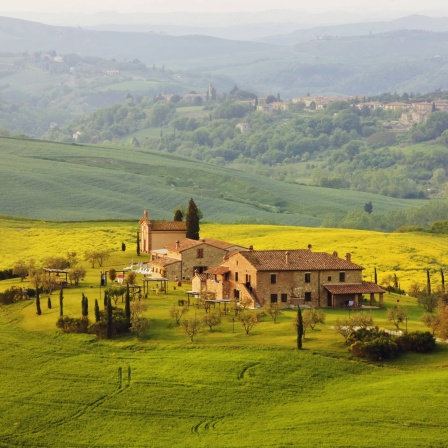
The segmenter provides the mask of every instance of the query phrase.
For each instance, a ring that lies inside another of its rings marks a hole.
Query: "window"
[[[197,258],[203,258],[204,256],[204,249],[197,249]]]
[[[345,272],[339,272],[339,281],[341,282],[345,282]]]
[[[237,283],[238,279],[238,272],[235,272],[235,280]]]
[[[277,303],[278,299],[278,295],[276,294],[271,294],[270,299],[271,303]]]
[[[332,277],[330,276],[328,276],[328,281],[332,281]]]
[[[305,283],[310,283],[311,281],[311,273],[305,273]]]
[[[235,289],[234,292],[234,298],[239,299],[239,290]]]
[[[277,274],[271,274],[270,277],[270,283],[272,284],[276,284]]]
[[[281,302],[286,303],[287,301],[287,294],[282,293],[281,296]]]
[[[311,293],[312,292],[305,292],[305,300],[306,302],[310,302],[312,300]]]

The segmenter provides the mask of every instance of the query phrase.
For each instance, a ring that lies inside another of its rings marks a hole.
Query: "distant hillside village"
[[[384,290],[375,283],[363,281],[362,276],[363,267],[352,262],[349,252],[342,258],[336,253],[314,252],[311,245],[304,249],[276,250],[265,250],[259,251],[252,247],[243,247],[229,242],[205,238],[194,239],[186,238],[186,223],[173,221],[154,221],[149,219],[148,212],[144,210],[144,216],[140,219],[141,253],[148,255],[148,261],[140,263],[140,272],[147,276],[146,281],[192,281],[192,289],[189,293],[193,296],[206,295],[210,301],[224,302],[237,301],[250,308],[263,307],[267,302],[278,303],[280,307],[352,307],[357,308],[363,306],[363,294],[368,296],[368,305],[382,307]]]

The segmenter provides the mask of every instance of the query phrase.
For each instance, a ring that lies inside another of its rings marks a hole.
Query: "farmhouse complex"
[[[150,255],[149,267],[153,277],[170,281],[192,280],[192,290],[198,294],[205,293],[217,300],[236,300],[248,307],[255,308],[264,306],[267,302],[276,303],[283,307],[292,306],[331,307],[359,307],[366,303],[382,307],[384,290],[374,283],[362,281],[363,267],[352,262],[348,252],[343,259],[336,253],[313,252],[310,245],[308,249],[292,250],[266,250],[258,251],[223,241],[211,239],[195,239],[186,238],[186,223],[181,221],[149,221],[148,212],[144,210],[144,216],[140,219],[141,251]]]
[[[235,298],[249,307],[263,306],[267,302],[279,303],[284,306],[341,307],[349,306],[358,307],[362,305],[363,295],[367,295],[371,305],[383,306],[383,295],[385,291],[376,284],[362,281],[362,266],[352,263],[350,253],[343,259],[335,252],[331,254],[320,252],[312,252],[311,248],[302,250],[276,250],[258,251],[252,250],[229,253],[225,260],[217,266],[207,270],[203,274],[197,273],[193,280],[193,290],[213,294],[217,300]]]

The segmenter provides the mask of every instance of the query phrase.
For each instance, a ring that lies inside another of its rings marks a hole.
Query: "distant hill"
[[[406,30],[415,31],[448,32],[448,17],[434,18],[416,14],[398,19],[387,21],[361,22],[327,26],[311,27],[303,27],[287,34],[283,32],[277,35],[272,35],[259,40],[271,44],[291,46],[321,37],[337,37],[360,36]]]
[[[224,167],[211,165],[171,154],[139,149],[64,144],[22,139],[0,138],[0,176],[2,183],[0,194],[0,214],[50,220],[133,219],[141,214],[143,209],[149,209],[154,219],[172,219],[174,208],[187,203],[192,196],[201,209],[206,221],[228,223],[242,222],[249,223],[271,223],[319,227],[326,215],[342,216],[351,210],[361,210],[367,201],[373,201],[377,212],[383,213],[389,210],[398,210],[421,204],[423,201],[390,198],[373,194],[306,186],[281,182],[258,175]]]

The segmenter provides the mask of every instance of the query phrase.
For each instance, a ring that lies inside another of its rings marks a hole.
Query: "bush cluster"
[[[408,351],[412,351],[420,353],[425,353],[435,349],[435,340],[430,332],[416,332],[404,334],[400,336],[392,336],[378,328],[368,329],[363,328],[353,332],[348,340],[350,343],[350,352],[355,356],[375,361],[397,357],[401,352]]]
[[[60,317],[57,321],[56,326],[61,329],[65,333],[87,333],[89,328],[89,322],[88,318],[84,317],[80,318],[74,318],[67,316]]]

